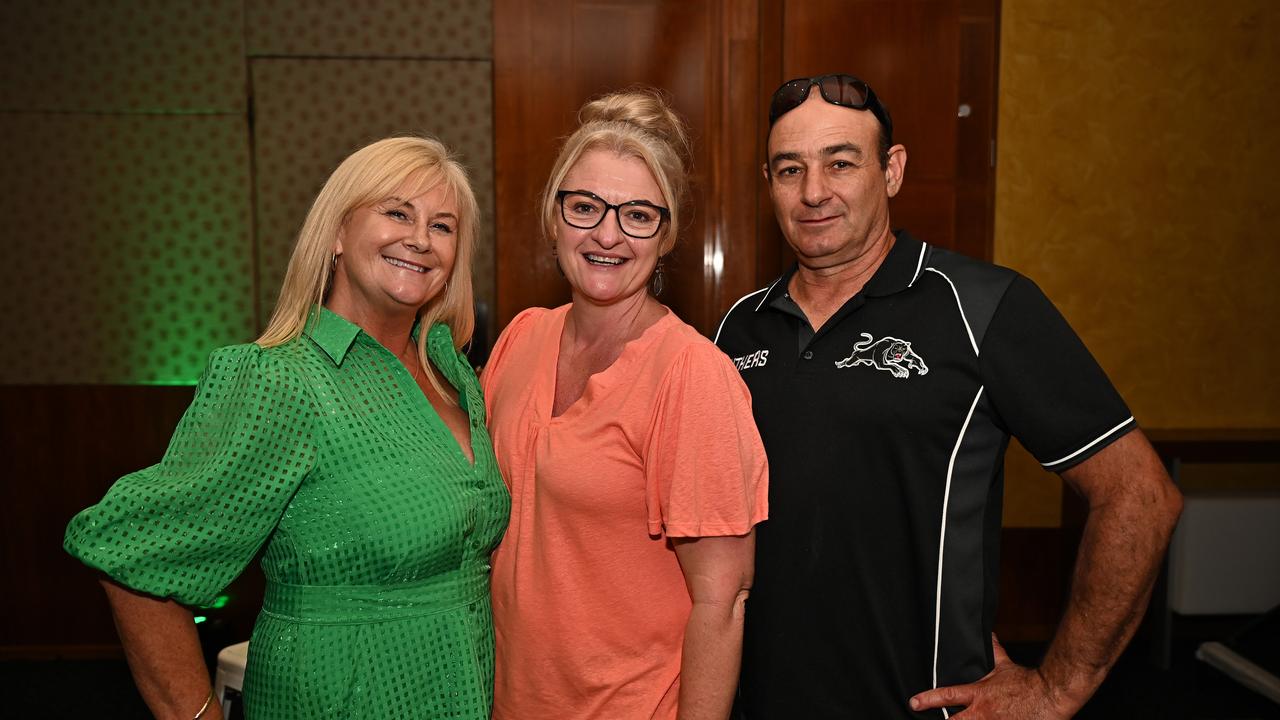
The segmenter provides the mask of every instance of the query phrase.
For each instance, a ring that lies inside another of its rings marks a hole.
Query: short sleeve
[[[700,342],[681,352],[661,382],[644,459],[649,534],[685,537],[744,535],[768,516],[768,473],[765,452],[752,415],[749,392],[730,360],[710,342]]]
[[[180,422],[160,463],[117,480],[100,502],[76,515],[67,527],[63,545],[69,553],[126,586],[159,597],[170,597],[189,605],[207,604],[243,570],[272,532],[299,485],[315,463],[316,447],[311,434],[309,389],[300,385],[295,374],[266,358],[256,344],[222,348],[211,355],[193,401]]]
[[[1126,405],[1088,349],[1040,289],[1028,279],[1019,275],[1010,285],[996,309],[980,349],[981,370],[985,387],[1005,427],[1049,470],[1059,473],[1089,458],[1134,427],[1134,420]]]

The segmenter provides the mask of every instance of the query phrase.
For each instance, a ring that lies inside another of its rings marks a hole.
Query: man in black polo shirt
[[[1068,324],[1032,282],[1014,272],[930,246],[904,232],[891,232],[888,205],[903,183],[907,151],[892,142],[891,118],[869,87],[848,75],[786,82],[773,97],[765,175],[783,233],[799,262],[773,284],[739,300],[722,321],[715,341],[734,361],[752,392],[755,415],[770,459],[770,520],[758,528],[755,582],[747,613],[741,703],[746,718],[946,717],[962,705],[971,708],[965,717],[1068,718],[1088,700],[1136,628],[1181,504],[1180,497],[1121,398]],[[1039,669],[1017,666],[993,643],[1004,454],[1010,434],[1084,496],[1090,505],[1067,611]]]

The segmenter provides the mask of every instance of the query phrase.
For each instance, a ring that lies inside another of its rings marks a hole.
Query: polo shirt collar
[[[911,287],[927,265],[931,248],[904,230],[896,230],[894,244],[879,267],[859,294],[874,297],[888,296]],[[756,306],[757,312],[769,307],[779,299],[787,295],[790,279],[798,269],[798,265],[793,265],[769,288],[764,297]]]
[[[917,279],[927,265],[929,249],[927,245],[912,236],[904,230],[893,231],[897,239],[880,266],[863,288],[863,294],[873,297],[879,297],[891,295],[909,288]]]
[[[312,310],[304,329],[304,334],[328,355],[335,365],[340,365],[361,331],[360,327],[328,309],[317,305]]]

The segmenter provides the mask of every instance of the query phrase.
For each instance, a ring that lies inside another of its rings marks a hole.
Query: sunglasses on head
[[[830,74],[809,78],[798,78],[784,82],[772,96],[769,112],[769,123],[771,128],[781,116],[802,104],[808,97],[811,88],[816,85],[824,101],[834,105],[857,110],[868,110],[878,119],[884,129],[887,142],[892,143],[892,121],[887,109],[882,105],[869,85],[857,78],[846,74]]]

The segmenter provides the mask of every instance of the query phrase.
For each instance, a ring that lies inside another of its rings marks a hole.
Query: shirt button
[[[813,357],[813,351],[807,350],[802,355],[803,359],[807,360],[811,360]]]

